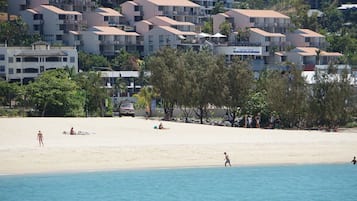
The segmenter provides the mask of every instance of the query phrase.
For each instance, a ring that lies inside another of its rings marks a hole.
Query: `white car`
[[[121,104],[119,108],[119,116],[130,116],[135,117],[135,113],[134,104],[130,102],[125,102]]]

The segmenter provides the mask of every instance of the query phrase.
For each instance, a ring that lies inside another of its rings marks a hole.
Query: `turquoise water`
[[[10,176],[0,176],[0,201],[77,201],[81,200],[90,201],[189,201],[219,201],[223,200],[246,201],[357,201],[357,167],[350,164],[335,165],[314,165],[290,166],[211,168],[201,168],[146,170],[102,172],[53,174]]]

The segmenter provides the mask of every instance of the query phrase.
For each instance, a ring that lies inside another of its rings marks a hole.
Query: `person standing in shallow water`
[[[227,165],[227,163],[230,167],[231,165],[230,160],[228,155],[225,151],[224,153],[225,157],[225,168]]]
[[[41,131],[39,131],[37,135],[38,140],[40,148],[42,146],[43,147],[44,146],[43,139],[43,135]]]
[[[354,164],[352,165],[356,165],[357,162],[356,157],[356,156],[354,156],[353,160],[350,162]]]

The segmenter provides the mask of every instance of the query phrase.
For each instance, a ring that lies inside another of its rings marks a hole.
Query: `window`
[[[163,43],[164,41],[164,36],[163,35],[159,35],[159,43]]]
[[[134,6],[134,11],[140,11],[139,6]]]
[[[35,31],[39,31],[40,29],[40,25],[33,25],[34,32]]]
[[[138,21],[139,21],[143,20],[143,16],[135,16],[134,20],[137,22]]]
[[[163,6],[159,6],[158,9],[159,11],[163,11],[164,9],[164,7]]]
[[[108,16],[104,16],[104,21],[108,21],[109,19],[109,17]]]
[[[5,59],[5,55],[1,54],[0,55],[0,61],[4,61]]]
[[[13,63],[13,57],[8,57],[8,63]]]
[[[70,61],[71,63],[75,63],[75,57],[70,57]]]
[[[310,42],[310,38],[308,37],[306,37],[305,40],[305,42]]]
[[[56,35],[56,40],[62,40],[62,35]]]
[[[59,24],[59,30],[65,30],[65,25],[63,24]]]
[[[255,22],[255,18],[250,18],[250,23],[254,23]]]
[[[43,18],[42,14],[34,14],[33,16],[33,20],[42,20]]]
[[[38,62],[38,58],[36,57],[25,57],[23,60],[23,62]]]
[[[44,72],[44,66],[40,66],[40,73]]]
[[[46,60],[46,62],[59,62],[60,60],[60,58],[58,57],[47,57]]]
[[[25,70],[24,68],[24,73],[38,73],[38,69],[36,68],[26,68]]]
[[[16,62],[21,62],[21,58],[16,58]]]
[[[21,73],[21,69],[16,69],[16,73]]]
[[[13,72],[13,68],[9,68],[8,70],[8,74],[15,74]]]
[[[269,37],[265,37],[265,41],[269,42],[270,40],[271,42],[271,38]]]
[[[67,57],[63,57],[63,62],[67,62]]]
[[[65,19],[65,15],[62,14],[58,15],[58,16],[60,20],[64,20]]]
[[[5,73],[5,67],[6,66],[2,65],[0,67],[0,73]]]

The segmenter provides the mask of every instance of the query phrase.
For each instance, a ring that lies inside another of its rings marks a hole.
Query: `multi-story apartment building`
[[[82,28],[82,14],[76,11],[67,11],[63,10],[51,5],[41,5],[32,9],[28,9],[22,12],[21,11],[22,15],[25,22],[30,25],[32,31],[42,33],[42,36],[45,41],[51,43],[64,44],[68,44],[69,36],[69,31],[80,31]]]
[[[27,9],[25,10],[20,12],[22,18],[26,23],[28,26],[28,30],[30,34],[34,34],[43,35],[44,33],[44,21],[42,13],[39,12],[33,9]]]
[[[117,27],[123,29],[124,29],[126,22],[124,16],[117,11],[113,9],[100,7],[101,8],[97,8],[93,11],[83,12],[83,18],[86,23],[87,27],[98,26],[110,26]]]
[[[78,55],[77,50],[73,47],[51,47],[48,43],[42,42],[38,42],[29,47],[9,47],[5,45],[0,47],[0,76],[6,80],[10,82],[20,82],[21,84],[25,84],[35,79],[41,73],[48,70],[67,67],[75,69],[75,72],[78,72]]]
[[[286,52],[280,52],[276,53],[276,58],[280,61],[288,61],[293,63],[298,67],[305,70],[314,70],[316,66],[317,67],[322,68],[326,68],[331,64],[335,65],[339,65],[339,58],[343,56],[341,53],[335,52],[327,52],[323,50],[313,47],[297,47],[290,51]],[[346,65],[342,65],[340,66],[346,67]]]
[[[224,9],[228,10],[232,8],[234,0],[191,0],[195,3],[201,6],[201,10],[204,15],[208,16],[212,15],[212,11],[214,7],[215,7],[217,3],[221,2],[223,4],[224,8]]]
[[[289,29],[292,25],[289,17],[278,12],[271,10],[261,10],[239,9],[232,9],[226,12],[218,14],[213,16],[213,30],[215,33],[220,31],[219,27],[223,22],[227,21],[231,23],[234,31],[253,27],[255,28],[259,28],[265,31],[273,33],[283,33],[283,34],[287,33]]]
[[[146,20],[143,20],[135,24],[135,28],[138,33],[143,34],[147,32],[156,26],[169,26],[176,29],[180,31],[187,32],[194,32],[195,30],[195,24],[188,22],[180,22],[164,16],[156,16]]]
[[[195,24],[199,24],[199,19],[202,14],[200,10],[200,5],[194,3],[188,0],[178,0],[174,1],[158,0],[134,0],[132,1],[128,1],[122,4],[121,5],[123,15],[127,18],[128,22],[132,25],[139,21],[157,16],[166,16],[173,19],[177,21],[186,22],[190,22]]]
[[[139,34],[135,32],[126,32],[122,30],[115,27],[101,26],[94,26],[85,31],[80,32],[83,43],[82,49],[86,52],[96,54],[100,54],[106,56],[113,56],[122,49],[126,50],[128,52],[134,53],[138,51],[140,52],[142,47],[142,43],[141,45],[139,39]]]
[[[55,6],[64,10],[70,11],[74,11],[83,12],[90,11],[94,10],[97,6],[95,2],[96,1],[90,0],[52,0],[48,0],[49,4]]]
[[[325,37],[325,36],[308,29],[299,29],[287,34],[287,39],[293,47],[315,47],[320,49],[324,49],[327,47],[327,43]]]
[[[250,28],[249,31],[249,42],[257,44],[262,47],[262,55],[265,62],[266,63],[270,63],[274,62],[274,53],[278,51],[284,51],[286,48],[286,37],[284,34],[278,33],[270,33],[258,28]]]
[[[202,44],[197,43],[196,40],[197,33],[193,32],[186,32],[173,28],[169,26],[156,26],[149,31],[143,34],[144,38],[144,55],[149,55],[155,52],[161,48],[166,46],[173,48],[181,49],[185,49],[192,48],[197,50],[201,48]]]
[[[9,14],[20,16],[20,12],[25,10],[28,9],[37,7],[43,4],[49,4],[49,0],[9,0],[7,1],[8,5],[8,10]]]

